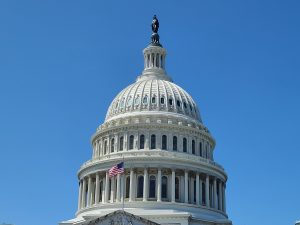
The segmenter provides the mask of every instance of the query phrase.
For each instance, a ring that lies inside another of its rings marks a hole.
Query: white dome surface
[[[180,114],[180,115],[194,120],[195,121],[202,123],[200,115],[199,110],[195,102],[192,98],[187,92],[177,85],[170,81],[166,79],[162,79],[158,76],[154,76],[146,79],[138,79],[136,82],[122,90],[115,98],[112,102],[108,110],[105,121],[107,121],[119,117],[126,116],[130,113],[140,113],[144,114],[148,112],[158,112],[174,114]]]

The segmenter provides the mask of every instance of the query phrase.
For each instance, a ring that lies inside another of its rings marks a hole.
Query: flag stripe
[[[109,169],[109,177],[112,177],[118,175],[116,174],[120,174],[124,173],[124,163],[122,162],[118,164]]]

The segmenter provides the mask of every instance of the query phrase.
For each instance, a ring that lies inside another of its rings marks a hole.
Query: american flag
[[[120,174],[124,173],[124,162],[122,162],[118,164],[109,169],[109,177],[112,177],[118,175],[116,174]]]

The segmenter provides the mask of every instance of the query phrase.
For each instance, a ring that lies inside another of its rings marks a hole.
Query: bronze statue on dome
[[[159,26],[159,22],[156,16],[156,15],[153,16],[152,25],[152,29],[153,33],[157,33],[158,31]]]

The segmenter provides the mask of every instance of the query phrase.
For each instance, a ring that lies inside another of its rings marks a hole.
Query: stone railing
[[[99,160],[103,161],[117,159],[121,159],[123,156],[128,159],[138,157],[151,157],[156,158],[161,157],[165,157],[169,159],[190,160],[190,161],[206,163],[216,167],[224,171],[224,168],[219,164],[215,162],[205,158],[199,156],[187,154],[185,153],[176,152],[172,152],[161,150],[129,150],[131,151],[126,151],[114,153],[109,154],[92,159],[87,161],[81,165],[80,170],[81,170],[95,163],[99,162]]]

